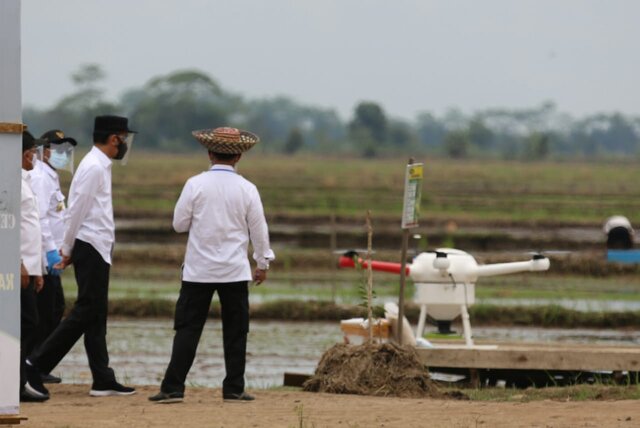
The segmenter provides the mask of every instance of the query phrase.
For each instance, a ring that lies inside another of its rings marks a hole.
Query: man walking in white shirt
[[[61,262],[60,252],[65,230],[65,197],[61,190],[58,173],[62,170],[72,171],[73,163],[73,151],[77,143],[75,139],[65,136],[61,130],[51,130],[40,136],[44,143],[42,147],[42,160],[37,160],[30,174],[32,188],[38,199],[40,222],[42,233],[43,251],[47,268],[44,277],[44,286],[42,290],[37,296],[37,304],[39,319],[38,326],[36,330],[34,349],[37,350],[60,323],[65,309],[64,294],[60,277],[61,271],[52,267]],[[43,383],[59,383],[61,379],[48,373],[42,373]]]
[[[21,347],[20,370],[20,401],[42,402],[50,398],[46,391],[41,391],[27,382],[25,360],[34,347],[34,341],[38,320],[38,314],[35,295],[43,289],[43,269],[41,252],[42,238],[38,212],[38,205],[36,196],[31,188],[29,172],[33,169],[36,153],[36,146],[39,142],[28,131],[24,131],[22,137],[22,150],[21,215],[20,244],[21,266]]]
[[[266,280],[269,262],[275,258],[269,244],[268,229],[261,200],[256,186],[238,174],[234,168],[243,153],[258,142],[258,137],[253,134],[233,128],[218,128],[214,130],[194,131],[194,135],[208,150],[212,166],[209,170],[189,179],[186,183],[174,210],[173,226],[176,232],[189,232],[182,277],[182,284],[175,312],[175,333],[171,357],[159,392],[148,400],[160,403],[182,402],[184,395],[185,381],[194,359],[199,341],[208,313],[213,294],[217,292],[220,300],[223,334],[223,343],[226,375],[222,387],[224,401],[249,402],[255,398],[246,393],[244,380],[247,336],[249,329],[248,281],[253,279],[258,284]],[[257,266],[253,273],[247,256],[249,240],[253,247],[253,257]]]
[[[90,391],[90,396],[130,395],[135,393],[135,389],[121,385],[117,382],[113,371],[110,367],[106,339],[109,275],[115,236],[111,188],[111,173],[112,159],[122,159],[127,152],[129,137],[133,132],[128,127],[128,118],[116,116],[99,116],[95,118],[93,136],[94,146],[80,163],[71,183],[66,221],[66,229],[61,250],[63,260],[56,268],[62,269],[73,262],[79,296],[69,314],[47,339],[33,357],[28,360],[27,374],[29,383],[35,382],[40,373],[49,373],[69,351],[82,335],[94,383]],[[39,389],[45,388],[40,384]]]

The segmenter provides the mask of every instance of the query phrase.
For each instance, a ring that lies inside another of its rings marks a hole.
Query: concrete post
[[[20,235],[21,171],[20,161],[21,155],[22,112],[21,85],[20,0],[1,0],[0,5],[0,378],[2,382],[0,389],[0,415],[17,414],[19,410],[19,366],[20,344]]]

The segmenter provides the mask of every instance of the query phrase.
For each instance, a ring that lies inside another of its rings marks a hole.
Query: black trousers
[[[50,373],[71,349],[80,337],[84,335],[84,344],[93,378],[94,385],[101,385],[115,380],[114,372],[109,366],[109,359],[106,341],[109,278],[110,266],[90,244],[76,239],[71,257],[78,289],[77,299],[69,314],[48,337],[30,361],[43,373]]]
[[[175,331],[171,359],[161,386],[162,392],[184,392],[186,377],[193,363],[200,338],[208,313],[213,294],[217,291],[220,299],[223,334],[223,341],[226,375],[223,381],[223,394],[242,393],[244,389],[244,377],[246,361],[246,354],[247,334],[249,330],[249,318],[248,285],[247,281],[227,283],[198,283],[183,281],[176,307],[174,327]]]
[[[47,338],[58,326],[63,316],[65,307],[64,294],[60,276],[54,275],[44,275],[44,287],[37,295],[37,307],[39,320],[34,339],[34,350],[38,350]]]
[[[26,383],[26,374],[25,359],[33,350],[35,343],[35,335],[38,324],[38,315],[36,299],[36,294],[34,284],[34,277],[30,277],[28,288],[21,289],[20,297],[21,311],[21,334],[20,339],[21,343],[20,356],[20,383],[21,391]]]

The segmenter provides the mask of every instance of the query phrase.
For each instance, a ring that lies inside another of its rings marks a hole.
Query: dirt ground
[[[253,403],[223,403],[220,389],[187,388],[185,402],[178,404],[152,404],[146,398],[158,391],[156,387],[139,387],[136,396],[93,398],[88,395],[89,385],[50,385],[51,399],[45,403],[22,403],[21,414],[29,419],[20,426],[53,428],[98,427],[283,427],[307,428],[342,427],[348,428],[383,427],[640,427],[640,404],[636,401],[590,401],[574,402],[540,401],[524,403],[478,402],[447,400],[371,397],[304,392],[295,390],[262,390],[250,391],[257,397]]]

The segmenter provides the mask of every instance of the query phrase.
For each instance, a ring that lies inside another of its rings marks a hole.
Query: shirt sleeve
[[[69,199],[69,206],[66,212],[66,228],[62,248],[63,254],[70,257],[76,237],[84,220],[89,212],[99,188],[101,180],[101,171],[97,168],[89,168],[81,174],[76,173],[74,177]]]
[[[174,230],[179,233],[188,232],[190,228],[193,214],[193,186],[190,180],[188,180],[185,185],[177,202],[174,210],[173,225]]]
[[[36,196],[38,204],[38,209],[40,221],[43,245],[43,249],[45,253],[54,250],[58,250],[50,227],[49,219],[47,214],[49,208],[51,193],[46,181],[40,174],[31,176],[31,183],[32,189]]]
[[[265,269],[269,267],[269,262],[275,259],[275,255],[270,246],[267,222],[265,218],[263,206],[257,188],[253,187],[251,194],[250,204],[247,217],[250,239],[254,250],[253,254],[253,258],[256,262],[259,269]]]

